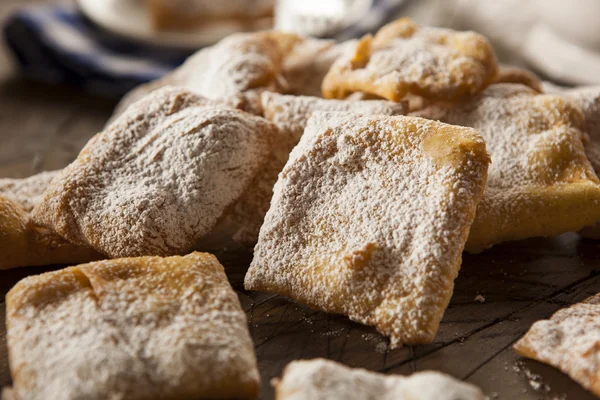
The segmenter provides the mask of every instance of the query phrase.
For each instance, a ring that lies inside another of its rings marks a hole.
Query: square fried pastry
[[[583,86],[577,88],[561,90],[558,94],[570,100],[580,107],[584,115],[585,121],[585,133],[583,140],[586,155],[597,175],[600,174],[600,86]],[[594,226],[587,227],[580,231],[583,236],[595,239],[600,239],[600,223],[596,223]]]
[[[71,242],[89,246],[112,258],[129,256],[182,254],[190,250],[196,242],[214,227],[225,210],[238,200],[259,171],[266,163],[277,128],[265,119],[214,103],[183,89],[168,87],[152,93],[135,104],[105,130],[90,140],[74,162],[64,169],[45,192],[43,201],[34,208],[31,216],[35,222],[52,230]]]
[[[407,111],[406,104],[402,102],[398,103],[386,101],[357,101],[322,99],[318,97],[285,95],[269,92],[264,92],[261,96],[261,100],[265,118],[271,120],[278,128],[277,138],[272,143],[272,150],[266,165],[259,173],[248,189],[227,215],[222,220],[212,235],[219,244],[218,238],[231,238],[236,243],[246,247],[252,247],[256,244],[260,228],[263,223],[265,215],[268,210],[273,193],[273,187],[291,152],[300,139],[310,116],[316,111],[341,111],[352,112],[364,115],[402,115]]]
[[[323,82],[323,95],[328,98],[345,98],[351,93],[359,91],[379,96],[397,102],[409,93],[429,99],[450,101],[479,92],[494,79],[497,68],[496,56],[491,45],[482,35],[472,32],[460,32],[447,29],[420,26],[407,18],[402,18],[381,28],[374,37],[367,35],[334,63]]]
[[[467,251],[478,252],[500,242],[539,236],[551,236],[570,231],[576,231],[600,220],[600,183],[586,157],[582,141],[584,122],[583,114],[574,104],[557,95],[542,95],[525,86],[516,84],[493,84],[480,94],[457,105],[439,104],[418,111],[414,115],[477,129],[484,138],[492,159],[485,194],[478,208],[466,247]]]
[[[462,251],[484,187],[489,159],[483,140],[475,130],[412,117],[362,116],[351,113],[315,113],[309,121],[302,139],[292,152],[275,186],[273,199],[261,230],[251,266],[245,278],[246,289],[278,293],[320,310],[347,315],[355,321],[372,326],[390,338],[393,347],[403,344],[427,343],[433,340],[453,290],[453,282],[459,271]]]
[[[434,371],[427,371],[415,373],[409,376],[381,374],[358,368],[350,368],[336,362],[322,359],[294,361],[287,365],[280,380],[275,382],[276,400],[362,400],[366,399],[381,400],[411,399],[428,400],[484,400],[485,396],[478,387],[458,380],[450,376]]]
[[[217,100],[236,108],[256,114],[260,114],[260,102],[259,95],[262,90],[278,91],[288,86],[282,74],[282,65],[287,54],[303,39],[297,35],[271,31],[253,33],[240,33],[231,35],[212,46],[202,49],[187,59],[185,63],[161,79],[139,86],[126,95],[116,108],[111,121],[123,113],[131,105],[155,90],[168,86],[182,87],[211,100]]]
[[[48,229],[38,226],[30,220],[30,213],[33,208],[41,199],[44,191],[54,177],[58,175],[60,171],[43,172],[25,179],[16,179],[6,178],[0,179],[0,255],[0,270],[25,266],[79,263],[100,259],[102,255],[85,246],[79,246],[68,242]]]
[[[193,253],[187,256],[127,258],[95,262],[26,278],[18,283],[7,295],[7,340],[13,384],[12,394],[17,400],[68,399],[189,399],[256,398],[259,390],[259,379],[254,352],[245,317],[236,294],[229,284],[223,268],[214,256],[204,253]]]
[[[582,302],[557,311],[550,319],[535,322],[529,330],[514,346],[517,353],[521,355],[556,367],[587,389],[600,397],[600,365],[598,361],[600,357],[599,337],[600,327],[600,294],[590,297]]]

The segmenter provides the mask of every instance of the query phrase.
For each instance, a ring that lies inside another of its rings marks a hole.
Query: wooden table
[[[595,398],[566,376],[549,366],[519,358],[510,347],[535,321],[547,317],[560,308],[581,300],[600,291],[600,242],[582,240],[574,233],[550,239],[535,239],[499,246],[480,255],[465,255],[462,270],[456,282],[456,289],[435,342],[425,346],[412,346],[390,351],[386,339],[370,328],[353,323],[344,317],[317,312],[281,297],[263,293],[250,293],[243,290],[243,277],[252,254],[216,254],[224,265],[247,313],[263,380],[263,399],[274,397],[269,382],[289,361],[302,358],[325,357],[353,366],[389,373],[408,374],[415,371],[434,369],[478,385],[493,399],[523,399],[554,398],[591,399]],[[116,101],[91,97],[73,89],[41,85],[18,78],[12,70],[6,52],[3,48],[0,52],[0,177],[24,177],[40,171],[60,168],[68,164],[91,136],[101,129]],[[6,291],[23,277],[53,269],[54,268],[24,268],[0,272],[0,294],[3,301]],[[4,307],[0,304],[0,385],[10,385],[10,379],[5,342]],[[0,6],[0,17],[24,1],[3,1]],[[483,304],[474,300],[479,294],[485,298]]]

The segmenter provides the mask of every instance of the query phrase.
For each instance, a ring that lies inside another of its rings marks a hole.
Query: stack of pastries
[[[361,39],[341,43],[272,31],[234,35],[200,51],[168,76],[135,89],[123,99],[103,131],[94,136],[67,168],[22,180],[0,180],[0,242],[4,255],[0,268],[53,264],[83,264],[22,280],[7,294],[7,335],[13,386],[4,390],[8,399],[40,399],[257,398],[260,378],[245,315],[220,263],[206,251],[210,245],[254,248],[254,257],[245,277],[245,289],[276,293],[325,312],[342,314],[389,337],[391,347],[432,342],[451,297],[464,250],[477,253],[502,242],[576,231],[591,237],[599,235],[600,207],[600,88],[586,87],[545,94],[539,78],[525,70],[499,66],[491,43],[478,34],[423,26],[402,18]],[[293,362],[275,384],[278,399],[358,399],[365,398],[484,399],[481,390],[432,371],[407,377],[380,375],[322,360]],[[520,354],[551,363],[599,395],[596,336],[574,328],[600,325],[600,309],[594,297],[536,325],[515,347]]]

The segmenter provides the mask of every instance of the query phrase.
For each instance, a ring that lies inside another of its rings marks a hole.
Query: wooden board
[[[317,312],[281,297],[263,293],[251,293],[243,290],[243,277],[251,258],[249,253],[218,253],[247,313],[262,376],[264,400],[274,398],[269,379],[278,375],[289,361],[302,358],[325,357],[353,366],[388,373],[408,374],[415,371],[434,369],[478,385],[493,399],[542,399],[546,398],[591,399],[595,398],[567,377],[551,367],[519,358],[510,347],[536,320],[547,318],[558,309],[600,292],[600,242],[582,240],[574,233],[550,239],[536,239],[502,245],[479,255],[465,255],[462,270],[456,282],[455,292],[435,342],[426,346],[412,346],[390,351],[387,340],[370,328],[351,322],[345,317]],[[99,131],[110,114],[115,101],[91,98],[75,90],[47,87],[15,78],[10,69],[4,51],[0,53],[0,177],[24,177],[43,170],[61,168],[70,162],[89,138]],[[52,269],[52,267],[17,269],[0,273],[0,385],[10,385],[4,326],[4,295],[20,278]],[[24,2],[8,1],[0,4],[0,16],[5,15],[10,8]],[[482,304],[474,300],[479,294],[486,299]]]

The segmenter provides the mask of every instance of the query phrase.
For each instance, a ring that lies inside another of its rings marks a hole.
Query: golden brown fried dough
[[[45,192],[44,199],[33,211],[33,218],[38,224],[47,227],[73,243],[87,245],[110,257],[183,254],[214,227],[223,213],[238,200],[267,161],[276,127],[264,119],[214,103],[182,89],[166,88],[154,92],[131,107],[103,132],[91,139],[74,162],[66,168]]]
[[[78,246],[68,242],[48,229],[38,226],[30,220],[29,215],[34,206],[39,203],[42,198],[43,193],[54,177],[58,176],[60,171],[43,172],[23,179],[0,178],[0,253],[2,257],[0,261],[0,270],[25,266],[80,263],[99,259],[103,257],[88,247]]]
[[[80,246],[70,243],[46,228],[41,227],[30,221],[29,214],[22,205],[0,194],[0,255],[0,270],[18,267],[60,264],[80,263],[99,259],[103,257],[88,247]]]
[[[460,267],[462,252],[475,211],[484,189],[489,158],[482,139],[475,130],[412,117],[362,116],[351,113],[315,113],[309,121],[303,137],[292,153],[274,188],[274,195],[256,246],[252,263],[245,279],[246,289],[278,293],[320,310],[347,315],[354,321],[374,326],[382,333],[390,337],[392,346],[431,342],[435,337],[439,324],[453,291],[453,283]]]
[[[343,111],[366,115],[400,115],[406,112],[406,104],[386,101],[355,101],[322,99],[317,97],[284,95],[268,92],[264,92],[261,97],[265,117],[273,122],[278,128],[277,138],[272,142],[271,154],[266,166],[262,169],[244,194],[222,221],[210,239],[219,243],[219,238],[231,238],[236,243],[246,247],[253,247],[256,243],[265,215],[268,210],[273,193],[273,187],[288,158],[289,154],[300,139],[310,116],[317,111]]]
[[[43,193],[50,184],[53,179],[60,174],[60,170],[54,171],[45,171],[29,177],[20,179],[4,178],[0,178],[0,194],[19,204],[24,208],[27,213],[31,212],[35,205],[41,201]]]
[[[531,88],[540,93],[544,92],[541,80],[532,72],[522,68],[511,66],[501,66],[498,71],[493,83],[509,83],[522,84]]]
[[[325,99],[309,96],[285,95],[269,92],[264,92],[261,97],[261,102],[264,116],[275,124],[284,135],[289,138],[285,145],[280,146],[283,152],[289,154],[295,145],[299,142],[308,121],[314,112],[323,111],[348,112],[360,115],[402,115],[408,111],[406,102],[392,102],[384,100],[345,100]]]
[[[529,330],[514,346],[515,351],[523,356],[554,366],[568,375],[584,387],[600,397],[600,381],[598,377],[600,373],[598,362],[600,355],[600,341],[598,337],[600,330],[600,295],[595,295],[582,302],[558,311],[549,319],[536,322]]]
[[[556,93],[568,99],[577,105],[583,113],[585,120],[585,128],[584,145],[586,154],[596,173],[600,173],[600,86],[585,86],[572,89],[567,89],[558,93]]]
[[[181,66],[161,79],[139,86],[124,97],[116,108],[112,120],[119,116],[131,105],[155,90],[168,86],[174,86],[184,88],[209,99],[219,101],[232,107],[256,114],[260,114],[260,92],[265,90],[280,91],[288,86],[282,74],[282,65],[286,56],[302,38],[297,35],[268,31],[255,33],[242,33],[231,35],[213,46],[202,49],[192,56]]]
[[[355,400],[374,399],[385,400],[400,399],[439,400],[484,400],[485,396],[481,390],[475,386],[455,379],[447,375],[432,371],[425,371],[406,376],[381,374],[357,368],[352,369],[335,362],[323,359],[313,359],[293,362],[287,365],[280,380],[275,383],[277,400]]]
[[[358,91],[373,94],[394,101],[399,101],[409,93],[429,99],[451,101],[479,92],[492,81],[496,73],[497,67],[495,54],[489,42],[482,36],[473,32],[458,32],[453,30],[420,26],[404,17],[381,28],[374,38],[369,35],[360,40],[357,45],[334,63],[323,82],[323,93],[326,98],[345,98],[351,93]]]
[[[322,97],[322,91],[321,89],[324,78],[335,61],[346,52],[356,45],[355,40],[340,43],[336,43],[332,40],[306,38],[297,43],[284,59],[282,69],[283,76],[287,83],[287,92],[298,95]]]
[[[575,103],[583,112],[585,119],[585,133],[583,140],[586,155],[596,173],[600,175],[600,86],[583,86],[578,88],[561,90],[556,92]],[[579,232],[585,237],[596,239],[600,239],[600,224],[596,224],[585,228]]]
[[[600,220],[600,183],[586,157],[581,139],[583,134],[584,120],[582,113],[575,105],[559,96],[539,94],[526,86],[514,84],[494,84],[480,94],[457,105],[434,105],[414,114],[447,123],[475,128],[482,134],[492,158],[486,190],[477,212],[466,247],[467,251],[478,252],[500,242],[539,236],[551,236],[570,231],[576,231]]]
[[[14,394],[17,399],[184,399],[256,398],[259,390],[259,379],[252,342],[248,331],[246,318],[220,264],[213,255],[202,253],[194,253],[184,257],[147,257],[99,261],[27,278],[17,284],[7,295],[7,339]]]

